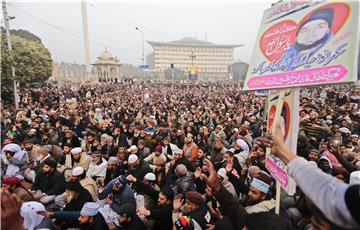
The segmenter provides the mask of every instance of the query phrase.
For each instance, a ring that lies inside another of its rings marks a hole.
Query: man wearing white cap
[[[70,181],[74,182],[79,181],[82,187],[88,191],[91,195],[93,201],[97,201],[98,197],[98,186],[97,186],[95,181],[89,177],[86,176],[86,173],[83,168],[79,167],[75,167],[71,172],[69,180]],[[61,207],[65,206],[64,194],[62,194],[55,197],[55,204]]]
[[[133,146],[129,146],[131,147],[127,150],[131,153],[129,154],[133,154],[137,155],[138,151],[138,147],[135,145],[131,145]]]
[[[87,190],[89,191],[94,201],[96,201],[98,196],[98,188],[95,181],[91,178],[87,176],[85,170],[81,167],[78,166],[73,169],[71,174],[70,181],[79,181],[81,185],[82,186]]]
[[[100,208],[99,204],[92,202],[86,202],[80,212],[80,216],[78,219],[81,229],[92,230],[107,230],[108,226],[102,215],[98,212],[99,206]]]
[[[157,191],[161,191],[160,190],[159,186],[155,183],[156,181],[156,177],[154,173],[148,173],[144,176],[143,183],[147,185],[153,189]],[[143,195],[144,197],[144,207],[148,209],[151,209],[156,204],[154,199],[150,196],[148,195],[144,192],[139,189],[137,189],[136,193]],[[128,175],[127,178],[128,181],[134,182],[137,180],[132,175]]]
[[[129,164],[128,170],[128,174],[130,174],[134,175],[137,179],[142,180],[146,174],[147,173],[152,171],[148,163],[142,159],[141,159],[136,155],[135,154],[131,154],[128,158],[128,166]]]
[[[61,170],[73,169],[75,167],[82,167],[85,171],[88,170],[89,166],[91,160],[89,156],[88,156],[85,151],[84,153],[81,147],[75,147],[70,150],[70,154],[66,154],[63,160],[59,162],[63,165],[59,167],[58,166],[58,171],[62,172]],[[67,171],[65,171],[65,176],[69,176],[71,174]],[[65,144],[64,149],[68,147]]]
[[[89,168],[86,175],[90,177],[95,181],[99,178],[103,177],[103,179],[106,175],[106,168],[107,162],[106,160],[102,158],[101,153],[97,151],[96,151],[92,153],[91,158],[91,162],[89,166]]]

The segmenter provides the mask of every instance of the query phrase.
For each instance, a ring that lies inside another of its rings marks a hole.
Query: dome
[[[100,55],[99,59],[102,60],[106,61],[107,60],[111,60],[115,59],[113,58],[111,53],[105,49],[105,51],[102,51],[104,52]]]
[[[105,49],[97,59],[98,59],[95,63],[95,65],[102,65],[100,64],[106,65],[104,64],[113,65],[120,65],[119,61],[118,59],[113,57],[111,53],[105,48]]]

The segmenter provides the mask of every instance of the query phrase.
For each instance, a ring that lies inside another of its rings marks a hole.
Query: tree
[[[17,30],[18,35],[12,34],[11,36],[13,56],[11,56],[8,49],[6,35],[4,29],[1,27],[1,35],[2,39],[1,48],[2,53],[1,58],[1,76],[2,82],[1,87],[1,91],[12,89],[11,85],[13,81],[11,70],[11,66],[14,66],[16,75],[15,79],[22,85],[32,82],[44,82],[50,78],[52,74],[53,62],[50,54],[48,50],[41,42],[40,38],[25,30]]]
[[[10,32],[11,34],[25,39],[29,41],[33,41],[35,42],[42,43],[41,39],[37,36],[34,34],[26,30],[20,29],[18,30],[10,30]]]

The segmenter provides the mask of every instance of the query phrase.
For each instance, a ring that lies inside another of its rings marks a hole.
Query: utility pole
[[[9,20],[14,19],[14,17],[9,17],[7,13],[6,2],[4,1],[2,1],[2,7],[4,19],[6,34],[9,52],[11,57],[13,57],[12,48],[12,44],[10,35]],[[13,84],[14,96],[15,108],[17,111],[18,107],[18,101],[19,99],[17,91],[17,83],[15,77],[15,69],[13,65],[11,68],[12,72]]]
[[[175,74],[174,65],[175,64],[171,63],[170,68],[171,66],[172,74],[171,89],[173,89],[174,79]]]
[[[194,60],[196,57],[196,55],[194,55],[194,51],[192,49],[191,54],[189,57],[191,58],[191,73],[194,69]],[[187,89],[189,89],[189,73],[187,76]]]
[[[88,26],[87,15],[87,11],[86,4],[85,0],[81,0],[81,8],[82,18],[83,30],[84,48],[85,56],[86,74],[86,80],[89,80],[91,75],[91,68],[90,64],[91,60],[90,54],[89,39]]]
[[[142,31],[137,27],[134,28],[141,33],[142,43],[142,61],[143,75],[144,81],[145,79],[145,58],[144,43],[144,35]]]

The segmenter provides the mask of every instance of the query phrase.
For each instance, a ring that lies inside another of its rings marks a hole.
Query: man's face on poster
[[[306,23],[300,30],[297,36],[297,42],[302,45],[311,45],[316,42],[323,38],[329,31],[329,27],[328,23],[324,20],[320,19],[317,19]]]

